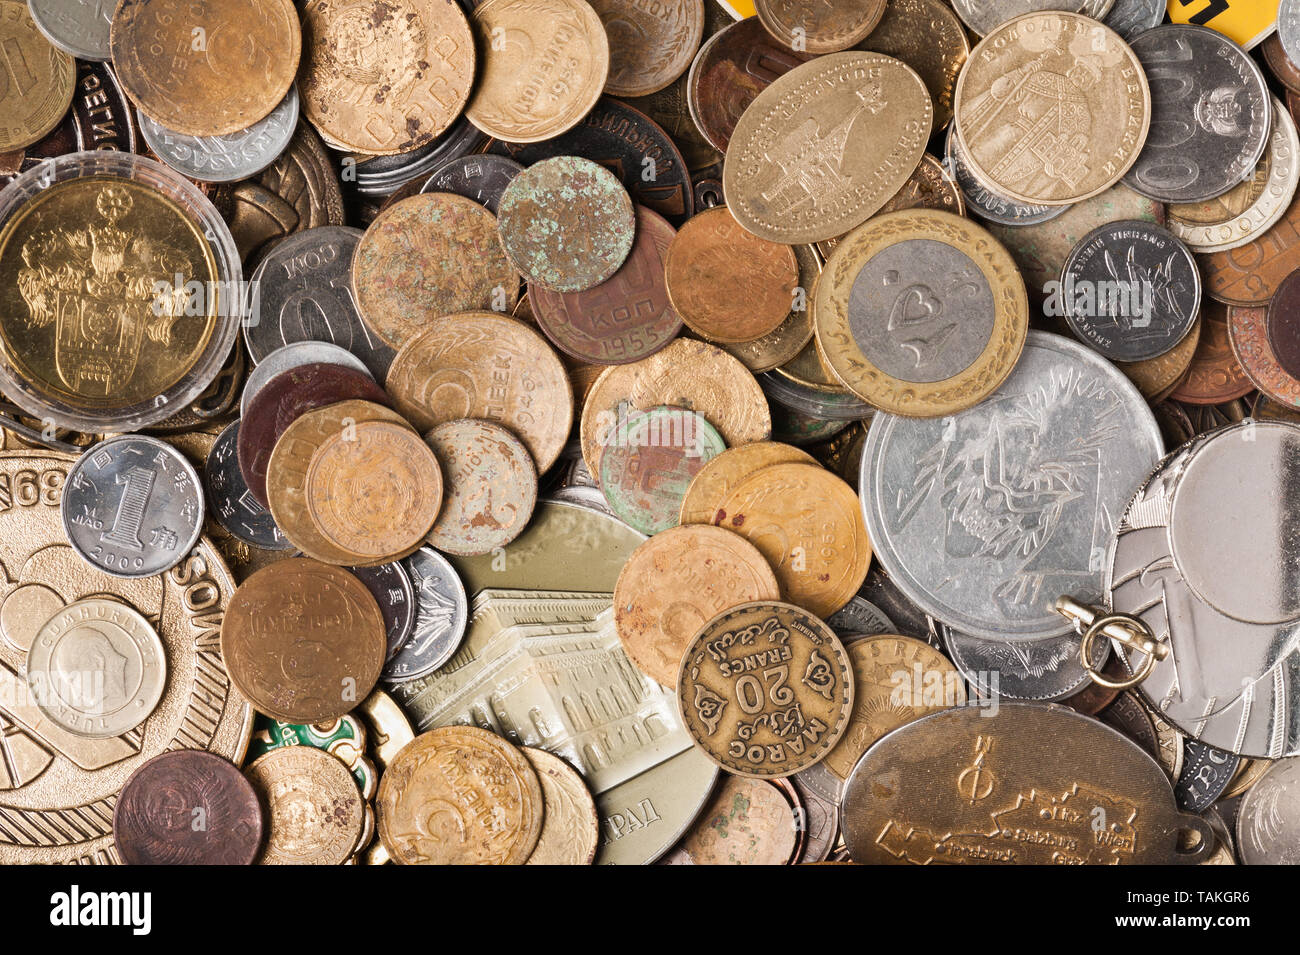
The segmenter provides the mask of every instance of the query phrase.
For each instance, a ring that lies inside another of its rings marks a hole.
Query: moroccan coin
[[[149,577],[170,569],[184,559],[200,537],[204,515],[203,491],[195,468],[176,449],[158,439],[140,435],[125,435],[99,443],[80,457],[68,473],[68,485],[60,506],[67,539],[86,561],[112,575],[123,577]]]
[[[349,350],[329,342],[305,340],[280,346],[268,354],[250,372],[240,399],[240,416],[245,417],[252,400],[274,378],[288,370],[318,363],[335,364],[368,374],[367,366]]]
[[[466,118],[485,134],[510,142],[534,142],[554,137],[576,125],[593,106],[604,88],[610,67],[609,43],[604,25],[594,9],[582,0],[487,0],[473,9],[473,26],[483,58],[473,96],[466,109]]]
[[[737,124],[726,153],[722,180],[729,208],[736,221],[762,239],[789,244],[820,241],[841,235],[868,219],[903,186],[922,159],[932,127],[933,109],[926,86],[912,69],[894,58],[872,53],[846,52],[822,56],[785,74],[755,98]]]
[[[1262,307],[1248,308],[1233,306],[1228,308],[1228,333],[1233,354],[1244,373],[1261,393],[1291,409],[1300,409],[1300,378],[1295,377],[1281,365],[1270,342],[1268,322],[1269,309]],[[1262,417],[1257,408],[1253,416]]]
[[[677,865],[787,865],[797,853],[801,827],[790,803],[773,781],[740,777],[728,774],[723,777],[714,793],[680,843],[660,864]]]
[[[1228,328],[1228,308],[1219,302],[1206,302],[1203,307],[1201,324],[1202,332],[1187,373],[1169,396],[1174,400],[1193,405],[1214,405],[1242,397],[1254,389],[1254,385],[1246,375],[1232,352]]]
[[[1023,281],[1010,255],[983,229],[966,219],[938,210],[915,209],[874,218],[838,244],[815,291],[814,312],[819,349],[833,372],[854,394],[878,408],[896,414],[929,417],[949,415],[980,402],[994,392],[1011,373],[1023,349],[1028,327],[1028,308]]]
[[[765,335],[747,342],[724,343],[723,347],[755,374],[768,371],[790,362],[811,342],[813,331],[810,297],[824,265],[815,245],[792,246],[798,266],[798,280],[787,316],[774,330]]]
[[[374,688],[385,660],[385,624],[376,601],[364,585],[344,569],[305,558],[288,558],[259,570],[241,584],[231,602],[221,630],[221,648],[235,684],[264,714],[289,723],[313,723],[336,719],[349,711]]]
[[[110,33],[115,4],[114,0],[28,0],[27,6],[33,21],[37,27],[55,47],[81,60],[104,61],[110,60]]]
[[[245,770],[245,775],[265,802],[267,813],[267,839],[258,863],[265,865],[339,865],[347,861],[358,847],[365,823],[365,805],[352,774],[342,760],[330,753],[312,746],[297,745],[277,748],[254,760]]]
[[[520,750],[530,763],[541,785],[544,806],[543,823],[537,845],[526,861],[527,865],[591,865],[601,840],[600,820],[596,805],[582,776],[560,757],[536,747],[521,747]]]
[[[664,262],[676,232],[664,217],[638,204],[636,233],[632,250],[627,259],[607,281],[584,291],[562,294],[532,283],[527,296],[538,326],[558,349],[577,360],[600,364],[619,364],[639,360],[666,346],[680,330],[682,321],[670,302],[666,286]]]
[[[115,599],[99,598],[76,601],[56,611],[37,631],[26,660],[27,682],[37,706],[57,727],[81,737],[91,739],[115,738],[132,731],[150,717],[162,698],[168,674],[163,645],[154,627],[137,610]]]
[[[1140,34],[1157,26],[1163,21],[1168,0],[1114,0],[1114,4],[1102,21],[1130,44]]]
[[[786,46],[815,55],[842,51],[854,46],[872,33],[886,12],[887,0],[854,0],[820,6],[792,0],[755,0],[754,6],[759,20],[771,36]]]
[[[635,213],[628,192],[612,173],[588,159],[561,156],[535,163],[510,182],[500,200],[498,225],[501,246],[513,267],[531,283],[559,292],[581,292],[609,279],[627,259],[632,249],[636,225]]]
[[[385,621],[386,635],[386,661],[390,661],[411,636],[415,624],[416,608],[414,587],[409,574],[400,560],[376,565],[348,568],[366,587],[375,599]]]
[[[382,777],[376,805],[378,833],[394,862],[401,864],[524,864],[536,847],[543,827],[544,791],[531,763],[517,748],[489,731],[469,726],[449,726],[426,731],[402,749]]]
[[[352,152],[376,156],[407,153],[425,146],[450,128],[469,99],[476,66],[475,45],[467,18],[458,4],[427,0],[311,0],[303,10],[304,52],[300,83],[304,115],[322,134]]]
[[[213,443],[207,455],[204,470],[204,483],[207,504],[218,523],[238,539],[253,546],[273,550],[292,549],[292,545],[283,534],[266,508],[252,496],[239,470],[236,447],[240,421],[237,419],[222,430]]]
[[[258,857],[264,832],[263,810],[254,787],[235,765],[221,757],[201,750],[183,749],[160,754],[142,765],[127,780],[113,810],[113,835],[119,857],[127,865],[252,865]]]
[[[732,607],[706,622],[685,650],[677,679],[679,708],[685,728],[705,755],[725,770],[746,777],[785,777],[805,769],[827,756],[846,731],[854,699],[854,681],[847,652],[829,627],[806,610],[786,603],[759,601]]]
[[[488,154],[451,157],[435,168],[419,191],[423,193],[450,193],[473,200],[495,216],[500,199],[506,187],[525,168],[519,163],[506,157]]]
[[[980,36],[986,36],[1011,19],[1034,12],[1070,9],[1096,20],[1101,20],[1112,7],[1116,0],[1078,0],[1074,2],[1067,0],[954,0],[954,9],[970,29]]]
[[[705,0],[668,0],[662,3],[641,4],[628,0],[594,0],[591,5],[603,23],[610,42],[608,75],[604,87],[605,93],[620,97],[637,97],[652,94],[666,87],[687,71],[698,49],[704,32]]]
[[[812,456],[797,448],[776,442],[761,441],[730,448],[709,461],[693,479],[683,498],[679,515],[681,524],[712,524],[719,508],[734,487],[762,468],[781,463],[817,463]]]
[[[1296,270],[1280,284],[1268,306],[1266,324],[1269,344],[1273,354],[1281,368],[1292,378],[1300,377],[1300,315],[1296,315],[1300,307],[1300,270]]]
[[[708,340],[725,343],[748,342],[773,332],[789,315],[800,278],[798,262],[791,246],[763,239],[742,227],[725,205],[703,211],[688,221],[673,239],[664,262],[665,284],[674,309],[691,330]]]
[[[1236,823],[1237,839],[1243,862],[1248,865],[1292,865],[1300,863],[1300,773],[1300,756],[1274,762],[1247,792],[1241,804]]]
[[[667,688],[674,688],[684,651],[701,627],[719,613],[741,603],[781,600],[778,582],[762,554],[744,538],[720,528],[699,524],[671,528],[649,538],[632,553],[618,577],[613,596],[615,626],[625,651],[641,671]]]
[[[1140,60],[1152,87],[1152,123],[1145,147],[1123,181],[1139,192],[1167,202],[1199,203],[1223,194],[1249,176],[1268,146],[1272,104],[1262,71],[1238,46],[1218,32],[1200,26],[1175,24],[1158,27],[1134,39],[1133,50]]]
[[[965,156],[964,148],[955,132],[955,125],[950,125],[945,140],[945,166],[960,189],[971,212],[990,223],[1008,226],[1025,226],[1039,224],[1060,217],[1070,207],[1066,206],[1021,203],[992,189],[977,178]]]
[[[819,466],[800,463],[781,463],[762,468],[732,488],[716,510],[712,523],[744,536],[760,550],[776,574],[784,599],[824,618],[843,607],[862,585],[870,563],[872,550],[862,518],[862,507],[852,489],[842,480]]]
[[[1156,358],[1134,363],[1116,363],[1116,367],[1137,387],[1145,398],[1154,399],[1158,396],[1165,396],[1185,377],[1199,345],[1203,324],[1199,317],[1185,338],[1171,351]],[[1209,304],[1205,303],[1202,308],[1209,308]]]
[[[452,565],[440,554],[428,547],[422,547],[402,561],[413,584],[416,604],[415,619],[409,636],[385,666],[382,678],[386,683],[401,683],[427,676],[449,661],[461,643],[467,625],[468,603],[465,588]]]
[[[12,81],[7,77],[0,99],[0,110],[6,118],[0,130],[0,152],[19,150],[37,143],[61,123],[73,99],[76,67],[72,55],[54,47],[38,29],[26,4],[17,0],[3,0],[0,4],[0,42],[6,51],[6,58]]]
[[[442,423],[428,432],[424,438],[438,462],[447,486],[441,509],[427,536],[428,542],[440,551],[465,557],[488,554],[516,539],[528,524],[537,500],[539,475],[526,446],[505,427],[487,420],[458,419]]]
[[[444,422],[464,418],[484,418],[510,428],[526,445],[540,473],[546,471],[558,459],[573,421],[573,395],[564,366],[544,338],[521,322],[490,312],[471,312],[437,318],[400,350],[390,370],[386,385],[398,410],[421,434]]]
[[[1112,30],[1081,14],[1053,12],[1030,13],[999,26],[977,46],[959,80],[955,96],[956,131],[974,175],[999,192],[1022,202],[1065,206],[1098,194],[1113,186],[1137,160],[1151,124],[1152,98],[1143,67],[1132,49]],[[1064,95],[1072,102],[1067,114],[1058,104]]]
[[[971,47],[965,31],[950,7],[941,0],[888,0],[882,20],[856,48],[894,57],[912,67],[924,81],[930,93],[934,110],[934,129],[941,129],[951,121],[953,98],[958,77],[970,53]]]
[[[298,13],[291,0],[121,0],[113,16],[110,45],[114,67],[125,90],[140,111],[169,130],[193,136],[223,136],[243,130],[269,115],[291,90],[303,45]],[[196,34],[203,39],[202,55],[195,55]]]

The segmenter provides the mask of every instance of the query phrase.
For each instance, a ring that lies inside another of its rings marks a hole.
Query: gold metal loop
[[[1143,658],[1143,664],[1126,680],[1112,680],[1093,668],[1091,663],[1092,649],[1097,638],[1104,635],[1109,636],[1105,627],[1114,624],[1130,626],[1135,622],[1150,634],[1149,628],[1141,621],[1126,615],[1109,615],[1097,618],[1091,626],[1084,632],[1080,647],[1081,662],[1089,677],[1096,683],[1112,689],[1124,690],[1138,685],[1152,672],[1158,657],[1155,653],[1146,653]]]
[[[1068,596],[1061,596],[1056,600],[1055,609],[1070,620],[1082,637],[1080,652],[1082,665],[1091,679],[1102,686],[1114,689],[1127,689],[1137,685],[1151,673],[1157,661],[1165,659],[1169,653],[1168,645],[1157,640],[1149,626],[1141,619],[1132,615],[1117,613],[1107,614],[1079,602]],[[1144,656],[1143,662],[1129,679],[1117,681],[1104,676],[1091,665],[1092,651],[1096,640],[1102,635]]]

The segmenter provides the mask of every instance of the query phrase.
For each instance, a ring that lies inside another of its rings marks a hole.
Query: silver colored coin
[[[1039,640],[1069,632],[1070,626],[1052,607],[1061,593],[1092,603],[1101,598],[1106,547],[1125,502],[1162,455],[1162,441],[1156,421],[1139,392],[1114,366],[1084,346],[1056,335],[1031,330],[1022,358],[1010,377],[988,400],[948,418],[912,419],[877,413],[869,430],[862,463],[861,493],[868,532],[880,563],[902,592],[927,614],[960,631],[985,638],[1013,641]]]
[[[204,468],[204,484],[208,504],[214,517],[228,531],[237,538],[251,545],[268,550],[294,550],[293,546],[279,529],[270,512],[259,503],[249,490],[243,478],[238,464],[236,448],[240,423],[238,419],[222,430],[209,451]]]
[[[1300,756],[1278,761],[1268,769],[1248,791],[1242,801],[1236,822],[1237,842],[1243,863],[1250,865],[1300,865]]]
[[[276,242],[261,260],[250,282],[249,316],[243,330],[245,342],[254,364],[260,364],[274,351],[292,343],[309,341],[328,342],[354,354],[377,381],[383,382],[396,353],[366,325],[358,310],[350,286],[351,261],[363,230],[340,226],[325,226],[294,233]]]
[[[1158,357],[1173,349],[1190,331],[1199,315],[1202,287],[1199,269],[1190,250],[1173,234],[1148,222],[1129,220],[1103,224],[1082,238],[1067,257],[1063,270],[1060,293],[1067,324],[1082,341],[1112,361],[1135,362]]]
[[[1011,642],[974,637],[949,628],[943,628],[942,634],[949,658],[981,699],[1001,698],[1034,702],[1049,702],[1066,699],[1081,690],[1090,680],[1080,661],[1080,637],[1075,633],[1029,642]],[[1095,669],[1102,669],[1110,652],[1108,641],[1095,641],[1091,662]]]
[[[245,415],[253,398],[273,378],[285,371],[308,364],[323,363],[332,363],[370,374],[362,360],[342,347],[330,343],[317,341],[302,341],[286,345],[272,352],[249,373],[241,399],[240,417]]]
[[[462,116],[443,134],[428,145],[410,153],[374,157],[357,164],[355,168],[356,191],[362,195],[377,196],[391,195],[408,182],[430,174],[450,158],[474,153],[489,139]]]
[[[973,31],[983,37],[1002,24],[1014,18],[1025,14],[1044,11],[1059,10],[1080,13],[1098,20],[1104,19],[1116,0],[953,0],[953,7],[966,25]]]
[[[1156,27],[1163,21],[1167,5],[1167,0],[1115,0],[1114,5],[1102,21],[1130,44],[1140,34]]]
[[[471,199],[486,208],[495,215],[502,194],[507,186],[524,168],[521,164],[503,156],[488,154],[451,157],[437,167],[421,189],[421,193],[445,192]]]
[[[936,649],[946,652],[939,631],[939,625],[906,597],[880,566],[878,561],[874,561],[858,594],[883,610],[894,626],[891,632],[925,641]]]
[[[1252,174],[1269,141],[1272,105],[1263,72],[1241,48],[1217,31],[1189,24],[1169,24],[1147,31],[1131,43],[1146,73],[1152,96],[1152,117],[1148,138],[1134,164],[1123,177],[1124,183],[1144,196],[1171,203],[1202,202],[1222,195]]]
[[[468,615],[468,602],[464,586],[452,565],[439,552],[424,546],[403,561],[414,588],[416,605],[415,618],[410,636],[385,666],[381,679],[389,683],[402,683],[426,676],[440,668],[453,656],[465,634]]]
[[[852,635],[869,635],[894,634],[898,632],[889,617],[878,607],[860,595],[854,595],[846,605],[826,619],[826,623],[842,638]]]
[[[204,498],[196,470],[178,450],[156,438],[133,434],[108,439],[87,450],[69,470],[60,505],[64,530],[75,551],[91,565],[111,575],[128,578],[148,577],[169,570],[181,561],[197,543],[204,519]]]
[[[960,189],[971,213],[992,223],[1009,226],[1038,224],[1049,221],[1063,214],[1070,207],[1062,205],[1028,205],[1009,198],[988,188],[975,176],[963,151],[953,123],[949,127],[945,141],[945,168]]]
[[[410,575],[401,561],[395,561],[368,567],[352,567],[348,568],[367,588],[375,598],[385,622],[387,642],[386,660],[390,661],[411,638],[416,620],[417,608],[413,584]]]
[[[110,31],[117,0],[28,0],[28,7],[33,21],[42,34],[57,48],[80,59],[103,62],[110,60]]]
[[[1184,745],[1184,766],[1174,786],[1175,797],[1180,808],[1190,812],[1204,812],[1219,798],[1228,787],[1239,769],[1241,760],[1239,756],[1194,739],[1186,739]]]
[[[1279,40],[1287,56],[1294,63],[1300,63],[1300,0],[1282,0],[1278,6],[1277,21],[1277,31]]]
[[[814,863],[826,861],[839,836],[839,808],[837,804],[824,798],[815,792],[796,774],[788,779],[797,792],[803,803],[803,818],[797,821],[804,823],[805,841],[797,861],[801,863]]]
[[[192,136],[172,131],[139,112],[140,129],[147,144],[167,165],[186,176],[200,181],[218,183],[233,182],[251,177],[274,163],[288,146],[297,127],[299,111],[299,97],[295,86],[291,86],[289,92],[270,114],[243,130],[222,136]]]

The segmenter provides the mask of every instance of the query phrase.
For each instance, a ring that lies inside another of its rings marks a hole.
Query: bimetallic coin
[[[140,435],[124,435],[102,442],[82,455],[70,470],[61,508],[65,532],[74,549],[88,562],[110,574],[122,577],[148,577],[170,569],[186,557],[199,538],[204,518],[203,494],[196,470],[179,452],[161,440]]]
[[[249,374],[240,401],[240,416],[245,418],[252,401],[270,381],[285,371],[308,365],[330,363],[369,374],[367,367],[357,356],[347,349],[329,342],[310,340],[303,340],[282,345],[267,353]]]
[[[0,4],[0,43],[5,49],[9,73],[0,95],[0,111],[6,118],[4,127],[0,129],[0,152],[19,150],[38,142],[59,125],[72,102],[75,82],[75,64],[72,56],[52,45],[37,27],[26,3],[15,0],[3,0]]]
[[[110,59],[110,31],[116,3],[112,0],[28,0],[27,6],[34,23],[50,42],[59,49],[79,59],[103,62]]]
[[[366,587],[375,598],[386,623],[386,661],[390,661],[410,637],[415,623],[416,613],[415,593],[410,576],[400,560],[387,563],[369,566],[348,568]]]
[[[934,110],[934,129],[942,129],[952,119],[952,106],[956,83],[970,53],[970,42],[960,20],[943,0],[889,0],[884,6],[884,18],[856,48],[895,57],[910,66],[921,77],[930,93]]]
[[[978,179],[967,161],[959,138],[955,134],[955,126],[950,126],[945,139],[945,165],[960,189],[972,213],[993,224],[1012,226],[1034,225],[1054,219],[1068,210],[1068,206],[1021,203],[990,188]]]
[[[1237,842],[1244,863],[1250,865],[1294,865],[1300,863],[1300,757],[1274,762],[1247,792],[1239,810],[1236,824]]]
[[[544,811],[542,828],[537,844],[527,860],[527,865],[590,865],[594,861],[601,837],[599,815],[594,801],[581,775],[560,757],[535,747],[520,747],[521,751],[537,774],[543,794]]]
[[[251,865],[257,860],[264,832],[263,810],[254,787],[235,765],[219,756],[201,750],[183,749],[162,753],[140,766],[124,784],[113,811],[113,835],[118,856],[127,865]]]
[[[1232,351],[1229,336],[1227,307],[1218,302],[1205,302],[1202,309],[1201,335],[1185,376],[1168,397],[1186,404],[1203,405],[1214,405],[1242,397],[1250,392],[1254,386],[1237,361]]]
[[[292,550],[293,546],[279,528],[271,514],[250,492],[239,469],[236,449],[240,421],[236,420],[224,428],[213,443],[207,456],[204,471],[204,482],[207,503],[213,517],[228,531],[240,540],[253,546],[273,550]]]
[[[1071,10],[1096,20],[1102,20],[1117,0],[1024,0],[954,0],[954,9],[970,29],[980,36],[986,36],[1011,19],[1033,12],[1059,10]]]
[[[854,0],[821,6],[803,3],[798,0],[755,0],[754,5],[758,18],[770,35],[781,43],[794,49],[816,55],[842,51],[854,46],[871,34],[886,12],[887,0]]]
[[[422,548],[402,561],[414,586],[415,604],[415,619],[408,638],[386,664],[381,678],[387,683],[402,683],[426,676],[443,666],[453,655],[459,647],[467,626],[468,602],[465,589],[456,571],[446,559],[430,548]]]
[[[264,865],[338,865],[344,863],[358,847],[365,823],[365,806],[355,781],[345,764],[333,755],[311,746],[289,746],[275,749],[256,759],[244,773],[265,802],[267,813],[267,840],[258,863]]]
[[[435,168],[419,191],[423,193],[451,193],[474,201],[495,215],[502,195],[506,187],[524,168],[521,164],[505,157],[490,154],[451,157]]]
[[[595,0],[591,5],[603,23],[610,42],[608,75],[604,87],[606,93],[620,97],[636,97],[652,94],[670,85],[689,68],[699,46],[705,27],[705,0],[669,0],[663,3],[641,4],[628,0]]]

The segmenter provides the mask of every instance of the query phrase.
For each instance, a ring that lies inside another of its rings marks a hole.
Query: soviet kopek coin
[[[58,126],[72,101],[75,81],[75,64],[72,56],[54,46],[39,32],[26,3],[15,0],[5,0],[0,5],[0,41],[4,46],[10,73],[0,95],[0,111],[6,116],[5,127],[0,130],[0,153],[21,149],[38,142]]]
[[[582,776],[561,758],[544,750],[532,747],[520,747],[521,751],[536,773],[542,788],[544,808],[543,825],[537,844],[525,863],[529,865],[590,865],[594,859],[601,840],[600,821],[597,808]]]
[[[1169,396],[1174,400],[1190,405],[1216,405],[1242,397],[1253,389],[1253,383],[1245,373],[1232,351],[1228,326],[1228,307],[1218,302],[1205,302],[1202,307],[1201,334],[1185,374]]]
[[[340,865],[357,849],[366,824],[366,808],[352,774],[338,757],[312,746],[297,745],[274,749],[252,762],[244,772],[266,806],[266,841],[258,863],[265,865]]]
[[[934,110],[934,127],[937,131],[948,125],[952,117],[952,106],[956,83],[972,48],[965,30],[949,5],[940,0],[890,0],[884,6],[884,16],[857,48],[894,57],[912,67],[926,84],[932,99]]]
[[[207,504],[212,516],[228,531],[241,540],[256,547],[277,550],[292,549],[292,545],[281,531],[268,510],[251,494],[239,470],[236,447],[240,421],[236,420],[224,428],[213,443],[207,456],[204,471],[204,481]]]
[[[705,0],[671,0],[663,4],[642,5],[630,0],[596,0],[591,5],[602,21],[610,40],[608,76],[604,88],[609,95],[621,97],[639,97],[654,93],[671,84],[689,68],[705,30]]]
[[[408,637],[390,658],[383,671],[383,680],[387,683],[399,683],[417,679],[433,672],[449,661],[464,637],[468,615],[468,603],[465,588],[454,568],[442,555],[428,547],[417,550],[402,562],[412,582],[415,601],[415,615]]]
[[[816,464],[816,459],[796,447],[775,442],[761,441],[730,448],[708,462],[693,479],[683,499],[679,516],[681,524],[710,524],[732,488],[762,468],[781,463],[797,463]]]

